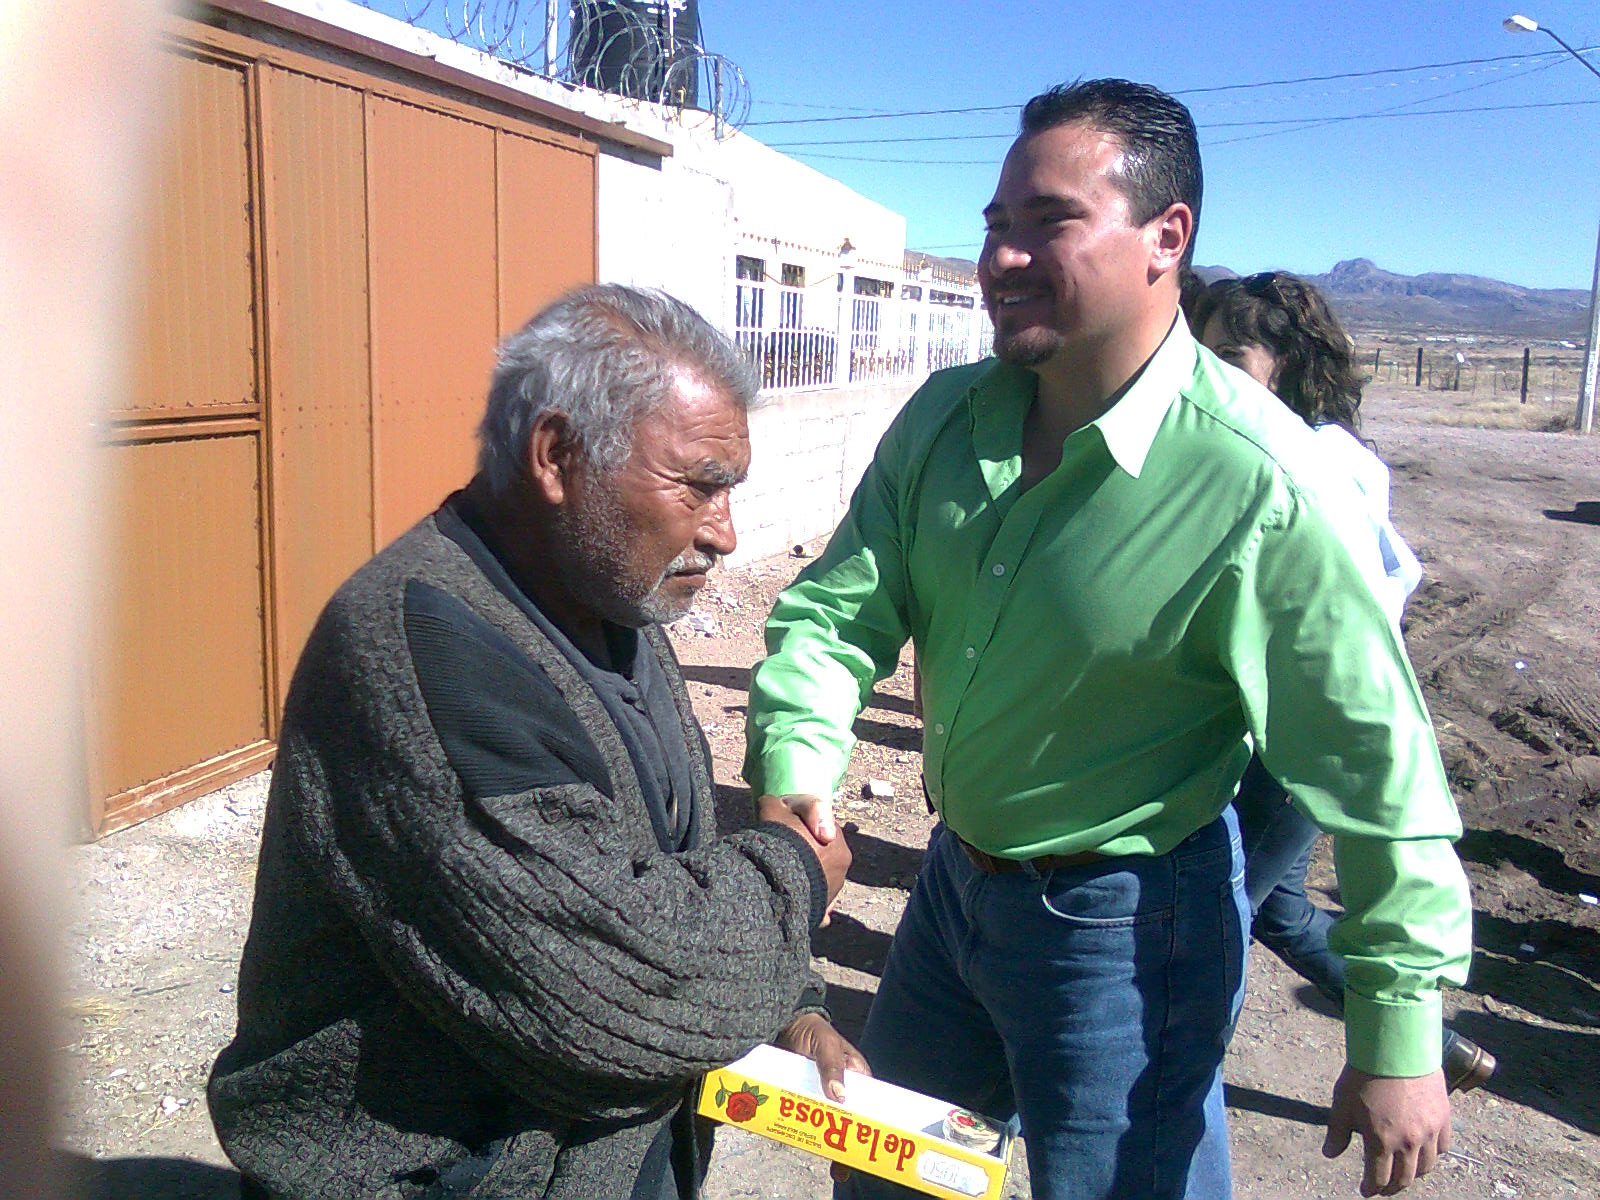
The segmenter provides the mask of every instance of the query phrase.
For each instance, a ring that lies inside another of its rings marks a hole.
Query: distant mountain
[[[1588,327],[1589,293],[1578,289],[1531,289],[1475,275],[1436,273],[1408,276],[1385,271],[1365,258],[1339,262],[1329,273],[1305,277],[1326,293],[1342,319],[1354,330],[1372,329],[1442,333],[1487,334],[1527,338],[1583,340]],[[1208,281],[1237,274],[1224,266],[1197,267],[1198,274]]]

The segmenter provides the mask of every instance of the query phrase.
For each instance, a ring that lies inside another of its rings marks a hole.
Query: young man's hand
[[[1335,1159],[1347,1149],[1353,1133],[1362,1134],[1366,1162],[1360,1188],[1361,1196],[1395,1195],[1430,1170],[1449,1147],[1451,1111],[1442,1071],[1419,1077],[1388,1077],[1371,1075],[1347,1065],[1335,1085],[1323,1155]]]
[[[803,822],[815,840],[823,844],[829,843],[838,836],[838,829],[834,819],[830,799],[809,794],[796,793],[779,797]]]

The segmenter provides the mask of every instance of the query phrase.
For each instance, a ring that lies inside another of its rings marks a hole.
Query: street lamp
[[[1597,241],[1595,268],[1591,292],[1590,323],[1583,376],[1580,387],[1576,424],[1578,433],[1589,434],[1592,429],[1596,389],[1600,379],[1600,241]],[[1600,70],[1551,29],[1522,14],[1513,14],[1503,20],[1503,28],[1511,33],[1543,32],[1552,37],[1559,45],[1599,78]]]
[[[1528,32],[1543,32],[1550,36],[1562,47],[1590,71],[1600,77],[1600,69],[1593,64],[1551,29],[1522,14],[1513,14],[1503,20],[1502,25],[1507,32],[1517,33]]]

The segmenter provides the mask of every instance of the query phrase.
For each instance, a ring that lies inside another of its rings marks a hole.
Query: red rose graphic
[[[736,1123],[743,1123],[752,1119],[756,1114],[758,1107],[770,1098],[760,1093],[759,1088],[755,1085],[745,1082],[740,1089],[731,1091],[724,1086],[720,1086],[716,1095],[716,1103],[724,1109],[729,1120]]]

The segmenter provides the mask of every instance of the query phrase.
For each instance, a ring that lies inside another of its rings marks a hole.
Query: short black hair
[[[1119,168],[1133,221],[1143,225],[1177,202],[1185,203],[1193,217],[1193,229],[1181,264],[1190,265],[1201,212],[1203,178],[1196,126],[1188,109],[1175,98],[1150,85],[1112,78],[1060,84],[1030,99],[1021,111],[1020,137],[1028,137],[1065,124],[1080,122],[1117,139],[1123,149]]]

